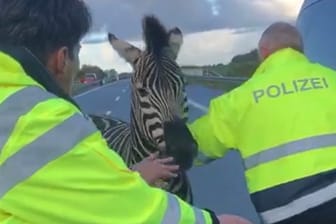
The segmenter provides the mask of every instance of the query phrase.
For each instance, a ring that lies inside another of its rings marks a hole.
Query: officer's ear
[[[69,74],[69,69],[71,66],[71,62],[69,52],[70,54],[69,48],[65,47],[62,47],[51,53],[48,59],[47,67],[50,73],[59,86],[65,91],[68,92],[70,91],[71,78]]]
[[[49,55],[48,61],[47,63],[47,67],[54,77],[54,78],[58,79],[61,75],[62,77],[66,71],[67,64],[69,63],[69,49],[66,47],[61,47]]]
[[[260,46],[259,49],[259,53],[260,61],[264,61],[272,52],[270,48],[269,50],[269,48],[264,46]]]
[[[48,56],[47,65],[47,67],[49,71],[56,79],[57,76],[61,76],[65,73],[66,69],[69,59],[69,49],[66,47],[62,47],[56,50]]]

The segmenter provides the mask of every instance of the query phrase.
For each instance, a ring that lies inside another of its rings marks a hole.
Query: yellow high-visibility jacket
[[[9,224],[94,224],[107,224],[202,223],[215,223],[214,214],[210,212],[193,207],[184,202],[177,197],[160,189],[149,187],[139,174],[128,169],[121,158],[113,151],[109,149],[104,139],[91,121],[85,118],[78,108],[66,100],[46,91],[44,87],[35,81],[32,76],[45,77],[49,75],[41,64],[25,51],[10,47],[0,51],[0,223]]]
[[[208,113],[189,125],[190,129],[200,148],[200,152],[195,164],[202,164],[224,156],[229,149],[238,149],[244,162],[246,179],[251,198],[257,210],[266,223],[275,223],[301,213],[306,210],[320,205],[336,197],[336,72],[318,64],[310,63],[304,55],[289,48],[286,48],[276,52],[267,58],[259,67],[251,78],[240,86],[229,92],[211,100]]]

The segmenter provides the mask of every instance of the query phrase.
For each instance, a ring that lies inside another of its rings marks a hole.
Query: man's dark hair
[[[90,29],[92,19],[89,11],[83,0],[0,0],[0,43],[26,47],[45,65],[48,57],[57,49],[63,46],[68,47],[70,56],[72,59],[74,48],[80,40]]]

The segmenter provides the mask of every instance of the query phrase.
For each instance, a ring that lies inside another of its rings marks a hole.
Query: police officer
[[[200,147],[200,152],[196,162],[203,164],[224,156],[229,149],[238,149],[242,156],[245,168],[245,174],[251,198],[263,222],[268,224],[301,223],[336,223],[336,165],[336,121],[335,117],[336,105],[335,97],[336,93],[336,72],[319,64],[311,63],[303,53],[303,45],[301,37],[297,29],[288,23],[278,22],[269,26],[262,34],[258,48],[262,62],[250,79],[232,91],[216,98],[211,101],[208,113],[188,126]]]
[[[138,172],[131,171],[117,154],[109,149],[104,139],[91,121],[87,120],[73,100],[69,97],[73,77],[77,73],[79,65],[78,55],[80,47],[79,40],[89,30],[91,18],[86,6],[82,0],[0,0],[0,223],[13,224],[23,223],[34,224],[46,223],[51,224],[109,224],[200,223],[247,224],[248,222],[236,216],[224,215],[217,217],[213,212],[192,207],[175,196],[160,189],[150,187],[140,176]]]

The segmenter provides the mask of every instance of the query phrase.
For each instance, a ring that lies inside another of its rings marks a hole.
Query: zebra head
[[[114,35],[109,33],[108,38],[111,45],[118,53],[123,58],[133,66],[134,73],[131,79],[131,127],[134,131],[133,140],[138,142],[149,141],[164,155],[173,155],[176,160],[185,161],[180,163],[183,166],[191,166],[192,155],[196,153],[197,147],[195,142],[185,124],[188,118],[188,110],[187,97],[184,78],[180,68],[176,62],[177,57],[183,42],[183,36],[181,30],[176,27],[170,30],[166,29],[155,16],[145,16],[143,19],[143,37],[145,44],[145,48],[143,51],[127,42],[119,39]],[[166,138],[173,139],[179,143],[174,144],[167,143]],[[178,132],[181,139],[171,137],[176,135]]]

